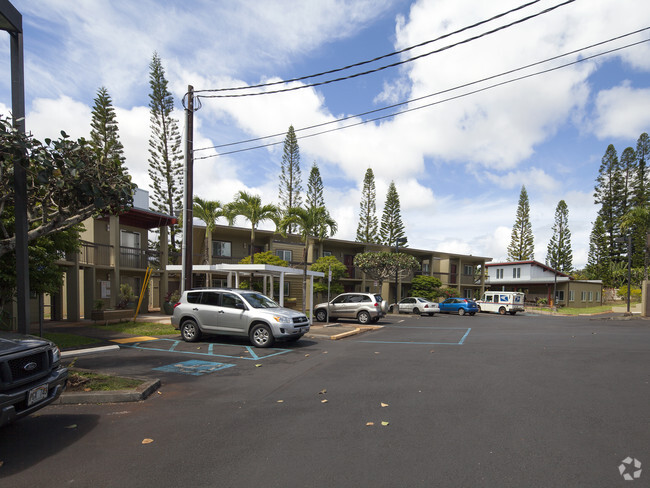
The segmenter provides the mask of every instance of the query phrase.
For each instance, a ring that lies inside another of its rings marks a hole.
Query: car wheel
[[[318,309],[315,313],[316,320],[320,322],[325,322],[327,319],[327,311],[323,309]]]
[[[501,307],[499,310],[499,314],[501,315],[505,315],[506,314],[506,310],[505,307]]]
[[[417,307],[413,309],[413,313],[419,315],[420,313],[419,309]]]
[[[365,324],[369,323],[371,319],[370,314],[366,311],[362,311],[358,313],[357,318],[358,322],[361,324]]]
[[[265,324],[256,324],[251,327],[249,334],[249,338],[252,344],[256,347],[263,348],[270,347],[274,342],[274,338],[272,334],[271,329]]]
[[[463,308],[459,308],[458,313],[461,316],[465,315],[465,310]]]
[[[199,340],[201,336],[201,332],[197,324],[194,320],[185,320],[181,326],[181,336],[184,341],[189,342],[195,342]]]

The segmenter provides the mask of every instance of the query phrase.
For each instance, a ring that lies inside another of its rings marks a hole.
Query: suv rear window
[[[200,303],[202,293],[200,292],[188,292],[187,295],[187,299],[188,303]]]
[[[374,296],[374,297],[376,301],[377,302],[381,303],[383,300],[382,296],[378,294],[377,294],[375,295]]]

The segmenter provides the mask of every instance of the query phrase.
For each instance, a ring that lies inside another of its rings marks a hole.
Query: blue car
[[[439,304],[440,313],[457,313],[461,316],[467,314],[474,316],[479,310],[479,308],[477,304],[474,300],[462,298],[452,297],[447,299],[443,302]]]

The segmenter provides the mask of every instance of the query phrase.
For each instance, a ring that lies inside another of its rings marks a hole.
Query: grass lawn
[[[601,305],[603,306],[588,307],[584,308],[568,307],[563,307],[558,309],[558,313],[571,315],[590,314],[595,314],[608,312],[612,311],[612,305]]]
[[[43,334],[43,337],[53,342],[61,349],[80,347],[96,343],[101,341],[100,339],[85,337],[77,335],[65,333],[48,332]]]
[[[132,389],[143,383],[142,380],[112,376],[86,371],[82,371],[70,369],[68,383],[66,389],[68,391],[111,391],[128,389]]]
[[[103,325],[92,325],[96,328],[133,335],[148,335],[153,336],[178,334],[179,332],[173,328],[172,324],[165,324],[149,322],[136,322],[130,321]]]

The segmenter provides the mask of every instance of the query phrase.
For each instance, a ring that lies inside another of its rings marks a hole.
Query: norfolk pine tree
[[[367,243],[378,243],[378,219],[376,213],[376,192],[374,174],[371,168],[368,168],[365,174],[361,199],[360,206],[359,224],[357,230],[356,241]]]
[[[94,151],[100,164],[113,164],[117,168],[124,168],[124,163],[123,146],[120,141],[118,131],[118,126],[115,112],[110,95],[105,87],[100,87],[94,102],[92,113],[91,128],[91,139],[90,144]]]
[[[512,230],[511,241],[507,250],[507,261],[522,261],[534,259],[534,238],[530,218],[529,199],[525,188],[522,184],[516,216],[516,220]]]
[[[404,225],[401,218],[400,203],[399,198],[394,181],[390,182],[381,222],[380,235],[380,239],[381,243],[387,246],[395,245],[397,238],[405,238]],[[401,247],[406,247],[405,243]]]
[[[602,159],[601,164],[596,182],[594,197],[595,203],[601,205],[598,214],[601,218],[604,229],[608,242],[609,257],[615,261],[620,261],[622,252],[621,249],[626,244],[620,244],[615,242],[615,238],[620,236],[620,223],[623,213],[622,211],[624,204],[621,199],[624,189],[625,184],[617,154],[615,147],[610,144],[607,149],[605,154]]]
[[[181,145],[181,138],[176,120],[172,117],[173,107],[173,98],[168,88],[168,84],[160,58],[155,52],[150,65],[150,111],[151,133],[149,141],[149,167],[148,174],[152,181],[152,207],[156,211],[170,215],[174,215],[176,211],[182,208],[183,189],[182,185],[183,169]],[[177,251],[177,236],[180,232],[179,227],[175,225],[170,227],[170,242],[172,250]]]
[[[293,126],[291,124],[285,137],[281,169],[279,189],[280,210],[285,213],[291,208],[302,206],[301,190],[302,191],[299,147]],[[291,225],[288,231],[293,234],[295,226]]]
[[[559,271],[566,273],[572,271],[572,262],[571,233],[568,226],[568,208],[565,201],[561,200],[556,207],[555,220],[553,227],[553,235],[548,245],[547,249],[546,264]]]
[[[306,202],[307,208],[324,207],[325,205],[323,194],[323,184],[319,169],[315,161],[310,171],[307,186]]]

